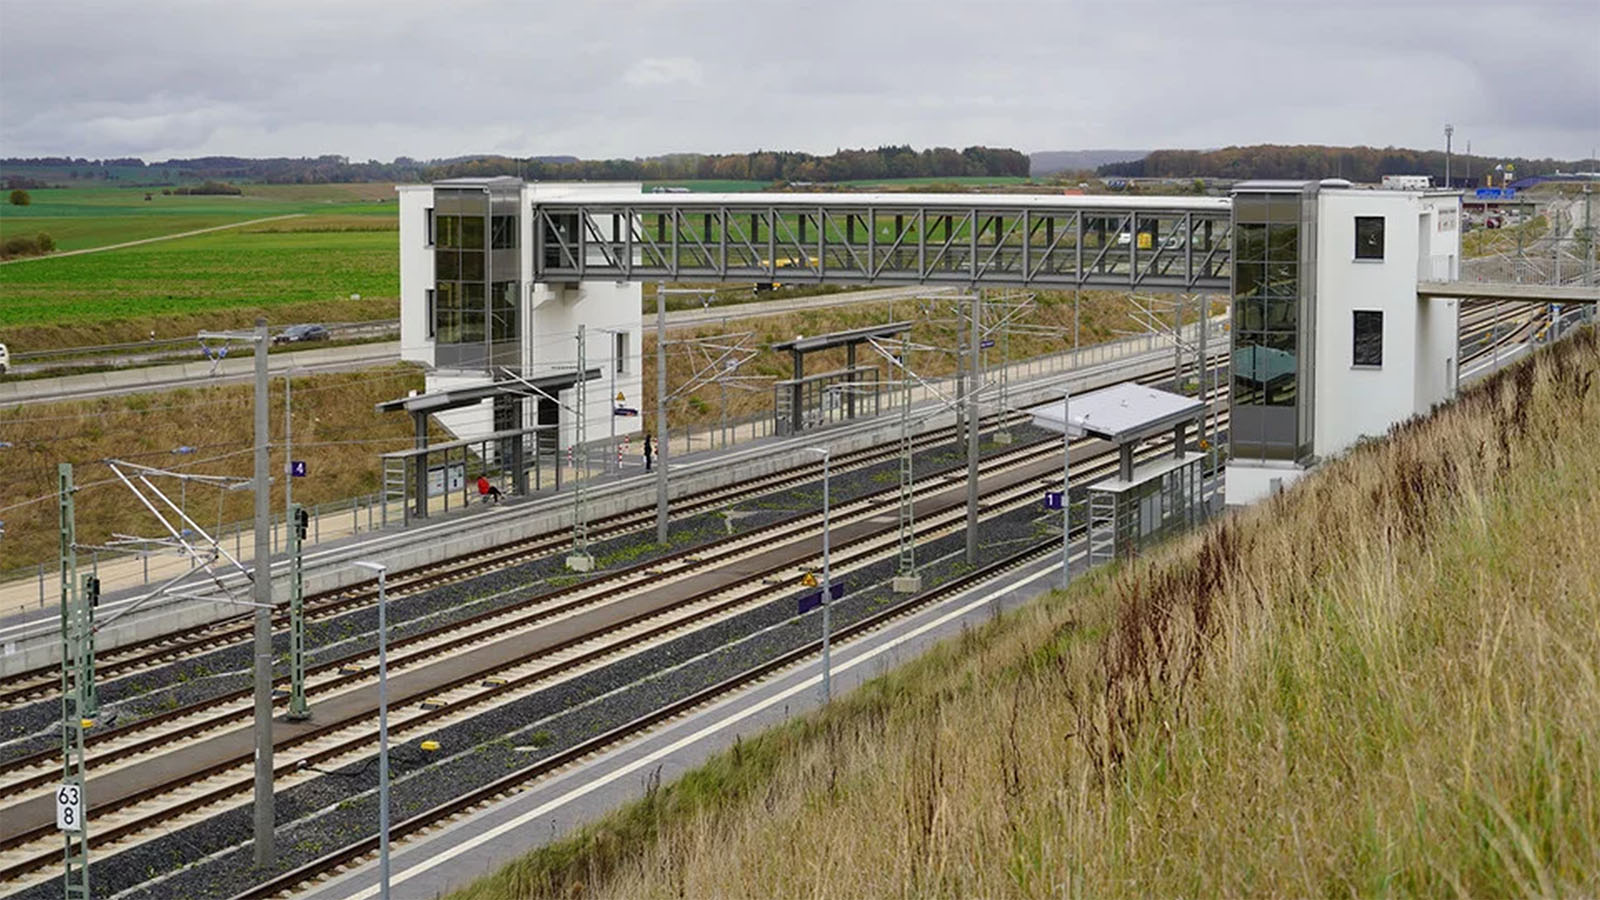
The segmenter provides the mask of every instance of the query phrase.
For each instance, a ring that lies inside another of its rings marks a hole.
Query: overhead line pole
[[[974,286],[972,301],[971,336],[967,346],[970,357],[970,384],[966,397],[968,405],[967,440],[968,473],[967,486],[966,545],[965,560],[970,565],[976,565],[978,552],[978,465],[980,452],[978,395],[981,382],[981,356],[979,352],[982,304],[982,289]]]
[[[283,469],[285,504],[285,531],[290,560],[290,702],[287,717],[292,720],[303,720],[309,718],[310,714],[305,688],[305,679],[302,553],[306,532],[301,523],[302,510],[292,499],[293,470],[292,451],[292,376],[286,369],[284,377],[285,386],[284,409],[284,452]]]
[[[254,347],[255,377],[254,529],[253,596],[256,606],[254,624],[254,726],[256,742],[254,784],[254,861],[257,866],[267,866],[275,860],[273,783],[271,603],[272,599],[270,565],[271,560],[268,366],[267,321],[259,316],[255,323]]]
[[[586,440],[587,401],[586,378],[586,347],[587,339],[585,325],[580,323],[577,330],[577,365],[578,377],[574,389],[575,399],[573,492],[574,496],[573,549],[566,561],[567,568],[585,573],[593,568],[593,559],[588,550],[588,513],[586,500],[588,472]]]
[[[657,543],[664,546],[668,543],[668,458],[666,417],[667,403],[667,384],[665,282],[658,282],[656,294],[657,304],[656,329],[657,378],[655,463],[657,467],[656,480],[657,496],[656,523]]]
[[[86,763],[84,748],[84,721],[87,710],[86,686],[82,664],[87,618],[77,575],[75,540],[74,484],[71,463],[60,463],[58,467],[59,489],[59,559],[61,602],[62,654],[61,662],[63,775],[57,798],[59,824],[64,824],[64,897],[86,900],[91,896],[89,877],[89,842],[87,816],[89,804],[85,795]]]

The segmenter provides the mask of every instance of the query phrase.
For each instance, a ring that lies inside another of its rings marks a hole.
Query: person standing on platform
[[[643,445],[643,455],[645,466],[647,472],[651,471],[652,467],[653,451],[654,450],[651,436],[646,434]]]

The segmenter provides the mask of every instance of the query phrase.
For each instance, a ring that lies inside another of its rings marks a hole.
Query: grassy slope
[[[950,301],[928,303],[909,299],[886,303],[874,302],[816,308],[800,312],[672,331],[674,341],[690,336],[711,337],[751,332],[745,344],[760,349],[739,371],[741,375],[763,376],[775,380],[792,378],[790,354],[770,350],[770,345],[802,334],[814,335],[909,319],[916,323],[912,337],[919,345],[955,348],[956,336]],[[1036,309],[1026,320],[1030,325],[1062,329],[1059,335],[1015,335],[1009,343],[1012,361],[1072,349],[1073,310],[1070,292],[1038,292]],[[1129,314],[1132,307],[1120,296],[1111,292],[1084,292],[1080,308],[1080,341],[1083,346],[1116,339],[1119,331],[1132,331],[1136,326]],[[674,427],[718,421],[722,393],[716,385],[699,388],[680,400],[668,416]],[[726,393],[730,419],[773,410],[773,392],[770,380],[754,390],[729,389]],[[687,345],[679,345],[669,355],[669,384],[684,384],[707,360]],[[914,352],[912,366],[923,376],[943,376],[954,372],[955,353]],[[847,353],[843,348],[809,355],[806,364],[807,374],[841,370],[847,365]],[[645,316],[644,372],[655,372],[653,317]],[[644,428],[653,428],[654,379],[645,378]],[[869,347],[858,348],[857,364],[884,367],[884,359]],[[998,346],[989,352],[989,365],[999,366],[1002,353]]]
[[[107,456],[146,452],[171,462],[170,447],[217,442],[224,453],[235,439],[248,443],[250,387],[241,385],[204,390],[110,397],[90,402],[39,403],[0,412],[0,438],[18,446],[0,453],[0,507],[50,493],[59,460],[84,465]],[[422,377],[396,368],[352,375],[296,377],[294,433],[298,441],[373,438],[401,441],[306,451],[317,475],[313,484],[295,490],[311,504],[373,491],[380,477],[377,452],[407,445],[407,426],[399,419],[374,413],[373,404],[422,387]],[[814,334],[915,315],[912,300],[893,304],[867,303],[734,323],[727,329],[707,325],[693,333],[720,336],[740,327],[752,329],[752,343],[766,345],[801,332]],[[54,508],[45,503],[14,514],[0,510],[8,530],[0,549],[0,570],[50,560],[55,552]],[[1110,339],[1113,328],[1128,327],[1127,305],[1114,296],[1085,293],[1082,309],[1083,342]],[[671,412],[674,426],[717,422],[722,397],[715,386],[700,388]],[[128,509],[86,501],[78,509],[80,529],[89,536],[129,529]],[[727,401],[732,420],[772,408],[772,391],[769,387],[752,391],[728,390]],[[787,356],[765,348],[741,371],[783,378],[789,375]],[[682,385],[703,362],[681,347],[669,360],[670,383]],[[1070,327],[1071,304],[1048,296],[1034,322],[1062,321]],[[950,372],[952,357],[926,353],[912,363],[930,376]],[[1017,337],[1012,348],[1016,357],[1043,352],[1054,338]],[[915,339],[935,343],[954,340],[947,327],[919,326]],[[641,406],[647,427],[653,427],[654,378],[646,378]],[[810,361],[810,371],[824,371],[844,364],[842,350]],[[653,332],[646,332],[644,371],[655,371]],[[229,522],[248,516],[243,494],[223,518]],[[301,406],[322,385],[347,386],[317,391],[317,406]],[[248,470],[248,459],[230,469],[234,474]]]
[[[79,486],[113,477],[94,461],[114,456],[150,465],[187,465],[197,459],[228,455],[211,465],[196,466],[189,471],[249,475],[253,442],[252,386],[246,384],[65,403],[36,404],[0,412],[0,436],[16,446],[0,451],[0,508],[46,496],[54,489],[57,462],[73,461]],[[357,373],[322,374],[296,377],[293,392],[295,457],[308,460],[311,476],[295,481],[295,498],[309,506],[379,490],[378,453],[411,446],[409,418],[375,413],[372,405],[424,386],[419,370],[396,366]],[[121,486],[107,485],[79,491],[76,511],[80,542],[101,543],[114,532],[150,535],[156,525]],[[55,558],[56,510],[51,501],[0,510],[7,531],[0,547],[0,570]],[[191,513],[205,527],[248,519],[251,500],[247,491],[227,495],[219,513],[217,492],[198,487],[188,491]],[[274,435],[282,426],[282,380],[276,378],[271,387]],[[199,448],[195,456],[173,456],[170,450],[183,444]],[[281,485],[274,485],[274,511],[282,510]],[[281,458],[274,452],[274,471],[281,471]]]
[[[1503,374],[1436,415],[1355,451],[1273,502],[1231,517],[1118,570],[1102,571],[877,680],[827,710],[756,737],[572,839],[538,852],[455,895],[455,900],[540,896],[693,897],[786,896],[1587,896],[1600,892],[1600,500],[1600,349],[1592,331]]]

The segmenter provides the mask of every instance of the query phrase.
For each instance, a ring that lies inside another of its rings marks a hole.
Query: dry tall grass
[[[0,571],[57,558],[57,511],[52,495],[56,489],[58,462],[75,464],[77,533],[80,543],[101,544],[117,532],[145,536],[161,533],[159,523],[138,503],[99,460],[118,457],[146,465],[180,467],[189,472],[250,476],[253,464],[253,385],[242,384],[80,401],[36,404],[0,411],[0,438],[14,445],[0,451],[0,515],[7,527],[0,544]],[[294,498],[310,506],[381,490],[379,453],[411,446],[411,422],[405,415],[376,413],[374,404],[423,388],[423,374],[413,367],[396,365],[359,372],[308,375],[294,378],[292,435],[295,458],[307,460],[311,473],[294,484]],[[207,529],[248,520],[253,502],[248,491],[224,493],[195,485],[186,492],[188,513]],[[269,389],[273,441],[282,439],[283,379],[274,377]],[[276,478],[272,492],[274,514],[282,511],[282,478]],[[283,471],[282,451],[276,445],[271,456],[274,474]],[[169,479],[161,486],[178,496],[179,486]],[[172,454],[181,445],[197,448],[193,454]]]
[[[779,380],[793,377],[789,353],[770,350],[770,344],[791,340],[800,335],[811,336],[894,321],[914,321],[911,339],[919,345],[946,348],[949,352],[917,351],[911,364],[924,377],[947,376],[955,371],[956,324],[949,300],[927,302],[901,300],[890,302],[850,303],[746,320],[733,319],[725,326],[711,325],[671,332],[670,341],[752,331],[748,344],[761,350],[739,373]],[[1010,362],[1071,350],[1075,315],[1070,292],[1037,292],[1034,310],[1023,321],[1030,326],[1057,330],[1055,334],[1014,334],[1009,340]],[[1083,347],[1115,339],[1140,327],[1132,316],[1133,307],[1122,293],[1093,291],[1082,293],[1078,322],[1080,343]],[[720,416],[723,393],[717,386],[705,386],[678,400],[668,419],[674,425],[715,423]],[[655,352],[652,299],[647,299],[644,323],[644,428],[653,428]],[[728,416],[734,420],[774,408],[770,381],[755,391],[726,390]],[[682,385],[708,358],[681,344],[668,353],[669,384]],[[807,375],[844,369],[847,364],[847,352],[842,348],[807,355]],[[887,362],[869,346],[857,350],[857,365],[878,367],[884,380],[892,379]],[[999,343],[988,351],[987,361],[992,368],[1001,365],[1002,349]],[[1184,312],[1187,323],[1195,319],[1194,303]]]
[[[759,736],[566,842],[536,853],[456,895],[457,900],[538,896],[709,897],[1593,896],[1600,891],[1600,535],[1600,348],[1591,330],[1491,380],[1456,403],[1357,450],[1273,502],[1228,518],[1119,570],[1100,573],[939,649],[816,715]]]

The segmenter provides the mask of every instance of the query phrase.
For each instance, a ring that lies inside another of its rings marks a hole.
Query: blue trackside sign
[[[1057,510],[1062,508],[1062,491],[1047,491],[1044,496],[1044,505],[1046,509]]]
[[[797,606],[797,614],[803,614],[821,606],[823,593],[821,589],[800,596]],[[829,592],[833,601],[837,601],[843,596],[845,587],[842,583],[830,583]]]
[[[306,477],[308,473],[308,467],[306,462],[302,460],[293,460],[290,465],[290,473],[292,477]]]

